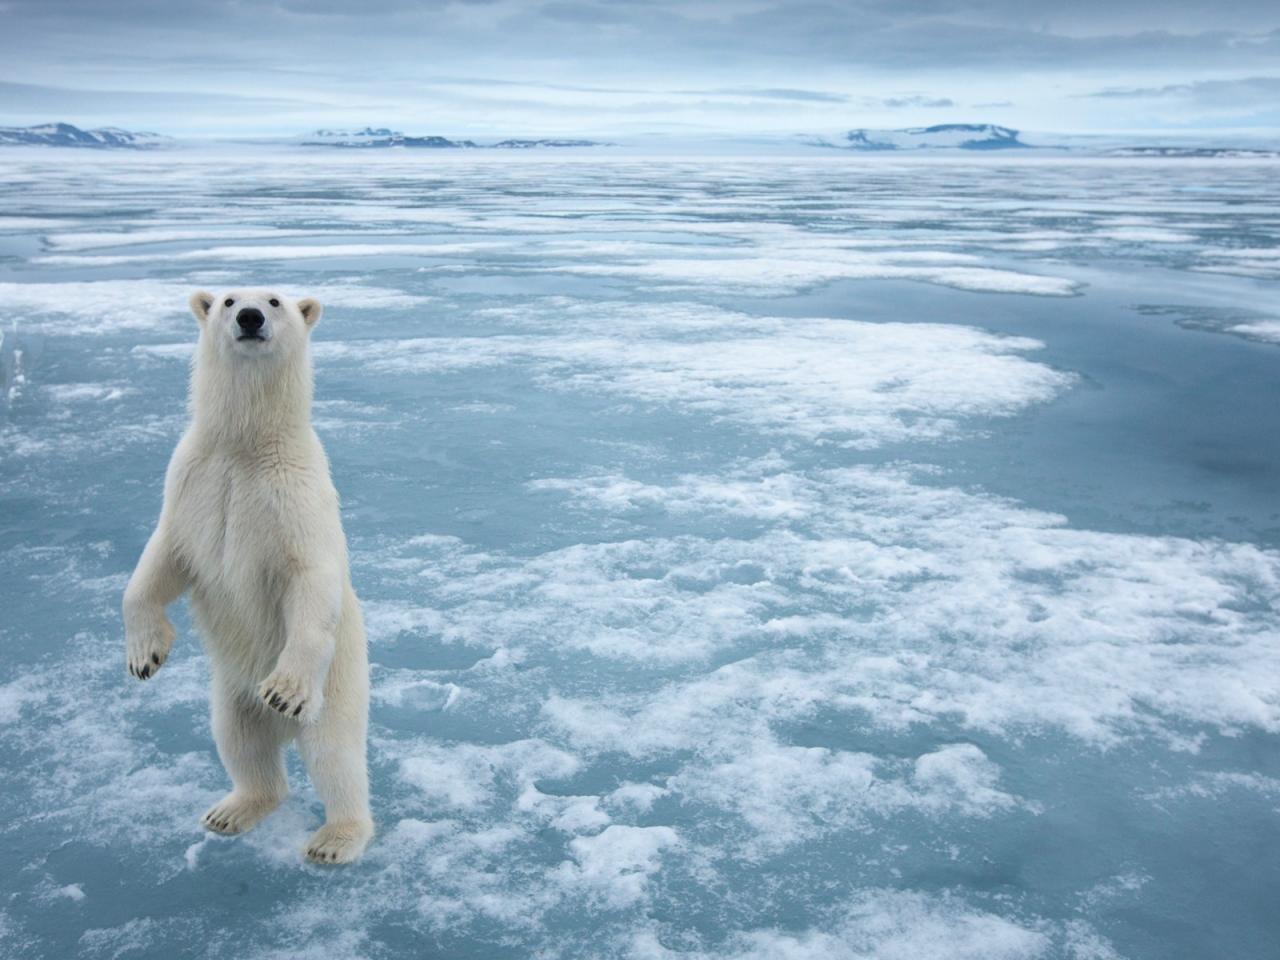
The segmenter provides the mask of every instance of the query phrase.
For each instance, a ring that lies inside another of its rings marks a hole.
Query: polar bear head
[[[227,292],[219,296],[203,291],[193,294],[189,302],[192,312],[200,323],[202,340],[207,340],[222,356],[260,360],[289,358],[305,348],[311,330],[322,315],[322,305],[311,297],[294,302],[270,290],[245,289]]]

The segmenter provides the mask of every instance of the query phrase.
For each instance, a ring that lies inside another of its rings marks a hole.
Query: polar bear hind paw
[[[330,864],[348,863],[358,859],[364,851],[373,835],[373,827],[369,821],[340,821],[327,823],[314,833],[308,842],[305,852],[307,859],[313,863]]]
[[[242,797],[233,792],[211,807],[202,817],[202,824],[206,829],[225,835],[234,835],[248,831],[278,806],[282,798],[264,797]]]

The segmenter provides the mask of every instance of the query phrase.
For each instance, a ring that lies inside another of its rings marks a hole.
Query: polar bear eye
[[[279,300],[272,297],[269,301],[270,306],[274,308],[280,306]]]
[[[233,298],[229,298],[224,301],[224,306],[229,308],[229,307],[233,306],[234,302]]]

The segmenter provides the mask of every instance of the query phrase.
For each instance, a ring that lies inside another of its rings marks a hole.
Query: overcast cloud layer
[[[1081,131],[1151,130],[1272,132],[1280,127],[1280,6],[1255,0],[1227,4],[1025,0],[932,0],[781,3],[764,0],[493,0],[434,2],[403,0],[193,0],[177,3],[155,0],[6,0],[0,37],[0,123],[68,122],[154,128],[178,134],[291,134],[319,126],[380,125],[453,136],[777,133],[986,120],[1033,130]]]

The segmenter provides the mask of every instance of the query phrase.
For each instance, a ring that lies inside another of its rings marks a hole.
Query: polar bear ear
[[[190,297],[189,302],[190,309],[197,320],[202,324],[207,319],[208,314],[214,303],[215,297],[210,293],[202,290],[196,292]]]
[[[319,301],[313,298],[305,298],[296,303],[304,321],[308,327],[313,327],[322,315],[323,309]]]

